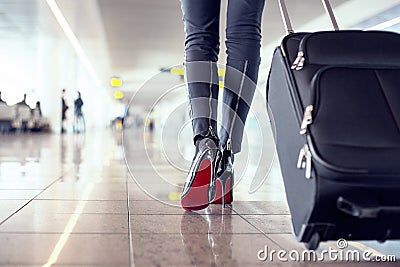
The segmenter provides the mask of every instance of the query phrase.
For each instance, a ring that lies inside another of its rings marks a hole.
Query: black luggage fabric
[[[306,242],[308,248],[315,249],[320,241],[344,238],[350,240],[383,240],[400,238],[400,142],[400,34],[382,31],[327,31],[312,33],[293,33],[285,37],[279,47],[275,50],[267,84],[267,101],[288,201],[292,216],[293,230],[299,241]]]

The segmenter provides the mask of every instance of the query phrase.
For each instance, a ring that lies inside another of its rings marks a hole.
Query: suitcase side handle
[[[279,6],[283,23],[288,34],[294,33],[294,32],[290,18],[287,7],[286,6],[285,0],[279,0]],[[334,30],[338,31],[339,27],[336,19],[331,5],[329,0],[322,0],[322,3],[324,7],[325,11],[329,18],[331,22],[334,29]]]
[[[380,212],[381,213],[382,212],[390,214],[400,214],[400,207],[396,206],[388,206],[368,205],[364,205],[356,204],[354,200],[351,200],[343,198],[344,197],[339,197],[337,201],[337,208],[341,211],[345,213],[354,217],[362,219],[363,218],[377,218]]]

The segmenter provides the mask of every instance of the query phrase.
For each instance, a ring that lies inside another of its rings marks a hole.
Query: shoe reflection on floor
[[[229,263],[230,266],[239,266],[232,257],[232,209],[228,205],[225,209],[220,205],[209,205],[204,211],[205,214],[200,214],[195,212],[187,211],[182,215],[181,224],[181,235],[187,256],[191,259],[191,263],[210,266],[224,266]]]

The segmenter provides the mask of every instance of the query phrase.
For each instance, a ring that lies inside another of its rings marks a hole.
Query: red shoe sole
[[[216,195],[213,201],[212,200],[212,204],[222,204],[222,186],[223,186],[220,180],[216,180]],[[231,187],[231,179],[230,179],[226,182],[225,199],[225,204],[231,204],[233,200]],[[228,188],[229,192],[227,190]]]
[[[181,199],[181,205],[183,209],[188,210],[200,210],[206,208],[209,204],[208,193],[209,195],[209,185],[211,178],[211,161],[208,159],[204,159],[201,163],[199,169],[192,186],[189,190],[187,194]]]

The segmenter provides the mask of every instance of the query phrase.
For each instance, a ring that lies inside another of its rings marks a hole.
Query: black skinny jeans
[[[254,94],[256,86],[260,61],[261,31],[261,21],[265,0],[228,0],[226,34],[227,59],[225,77],[222,112],[222,118],[219,137],[222,146],[225,147],[227,140],[231,139],[233,153],[240,153],[245,123]],[[211,131],[217,136],[217,119],[219,84],[217,64],[219,49],[219,29],[221,0],[181,0],[186,37],[185,38],[185,75],[190,103],[194,140],[201,136],[205,136]]]

